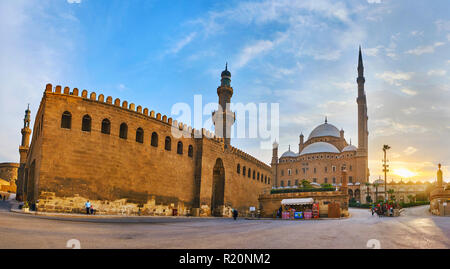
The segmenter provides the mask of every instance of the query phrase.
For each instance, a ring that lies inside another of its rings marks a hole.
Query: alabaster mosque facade
[[[314,184],[327,183],[339,185],[341,181],[341,170],[347,170],[349,181],[349,194],[362,196],[359,186],[368,180],[367,108],[365,95],[362,57],[360,48],[358,68],[358,147],[346,141],[344,133],[326,120],[312,131],[307,140],[301,134],[298,153],[289,150],[278,157],[278,147],[275,143],[271,166],[231,145],[229,137],[231,127],[234,123],[235,115],[226,104],[230,103],[233,93],[231,74],[226,67],[222,73],[220,85],[217,89],[219,110],[213,113],[215,133],[204,129],[198,130],[152,110],[108,96],[74,88],[46,85],[31,131],[31,112],[28,108],[25,113],[22,142],[19,148],[20,156],[17,184],[17,200],[30,202],[41,211],[83,213],[85,200],[90,200],[98,214],[184,215],[203,216],[230,216],[233,209],[238,209],[241,215],[246,215],[251,207],[259,208],[258,197],[274,188],[297,185],[302,180],[308,180]]]
[[[330,184],[334,186],[339,186],[342,182],[342,171],[346,170],[348,177],[349,196],[361,202],[363,188],[360,187],[369,180],[368,157],[368,123],[366,94],[364,88],[365,78],[361,49],[359,50],[357,86],[358,84],[358,95],[356,100],[358,109],[357,119],[358,125],[358,147],[352,145],[351,141],[347,142],[344,135],[344,130],[340,130],[332,124],[328,122],[326,117],[324,123],[319,125],[313,129],[305,141],[304,134],[300,134],[298,148],[298,152],[291,151],[291,147],[278,158],[278,144],[274,143],[273,155],[271,164],[272,168],[275,187],[287,188],[301,185],[302,181],[307,180],[313,185],[320,186],[320,184]]]

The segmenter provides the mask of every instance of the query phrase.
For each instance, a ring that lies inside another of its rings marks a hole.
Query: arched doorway
[[[211,204],[211,214],[214,216],[221,216],[223,215],[222,210],[224,203],[224,198],[225,176],[225,172],[222,159],[218,158],[216,161],[213,171],[212,193]]]
[[[357,201],[360,201],[360,190],[358,189],[357,188],[354,192],[354,196]]]

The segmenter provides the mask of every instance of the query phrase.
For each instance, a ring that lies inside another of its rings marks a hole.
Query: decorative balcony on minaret
[[[215,131],[215,135],[224,139],[225,146],[230,145],[231,133],[231,127],[235,121],[235,113],[231,111],[230,106],[230,101],[233,94],[233,89],[230,84],[231,84],[231,73],[228,71],[226,63],[226,68],[221,74],[221,85],[217,88],[217,92],[219,99],[219,104],[218,109],[212,113],[212,117],[214,125]]]

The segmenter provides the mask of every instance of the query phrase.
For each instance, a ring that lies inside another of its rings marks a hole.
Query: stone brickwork
[[[0,178],[9,182],[14,182],[17,180],[18,176],[18,172],[19,164],[17,163],[0,163]]]
[[[84,202],[88,199],[96,206],[100,214],[121,214],[126,207],[127,214],[135,214],[140,208],[142,214],[171,214],[172,209],[177,209],[179,214],[210,215],[215,212],[222,216],[229,216],[232,208],[236,208],[244,215],[249,207],[258,205],[258,195],[271,186],[271,170],[269,166],[249,155],[231,146],[225,146],[224,139],[215,137],[211,132],[204,130],[195,130],[166,116],[128,102],[99,95],[82,90],[81,95],[78,89],[61,88],[48,83],[35,119],[32,140],[24,168],[22,190],[26,200],[33,203],[39,200],[38,209],[55,212],[76,212],[83,209]],[[252,172],[251,177],[237,172],[237,166],[250,168]],[[70,128],[63,128],[63,116],[70,115]],[[83,119],[87,117],[91,120],[89,131],[84,130]],[[120,138],[122,124],[127,124],[126,138]],[[104,132],[102,123],[106,119],[110,124],[109,133]],[[171,150],[165,150],[165,139],[170,139]],[[157,134],[157,146],[151,144],[153,133]],[[211,209],[213,201],[213,187],[215,191],[215,209]],[[182,152],[178,151],[178,143],[181,143]],[[180,137],[174,134],[185,134]]]

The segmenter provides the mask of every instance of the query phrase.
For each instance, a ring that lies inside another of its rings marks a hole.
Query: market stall
[[[281,201],[282,209],[282,219],[305,219],[318,218],[318,204],[315,204],[313,198],[296,198],[292,199],[284,199]]]

